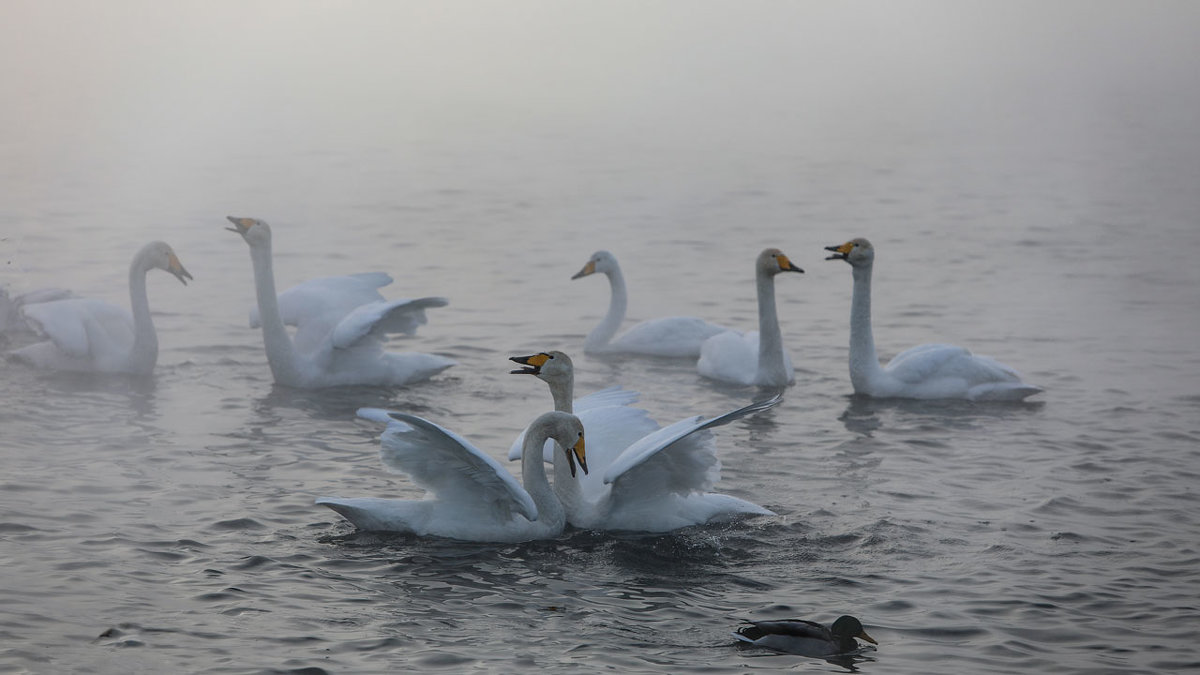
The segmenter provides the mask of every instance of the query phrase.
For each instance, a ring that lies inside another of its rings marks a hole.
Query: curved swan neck
[[[851,307],[850,347],[849,364],[851,381],[856,391],[864,391],[869,380],[882,370],[876,354],[871,322],[871,288],[872,266],[853,267],[853,289]]]
[[[295,349],[280,314],[274,279],[271,246],[268,244],[263,246],[251,246],[250,251],[255,281],[256,294],[261,326],[269,365],[276,381],[286,384],[294,382],[299,378]]]
[[[151,266],[147,258],[147,253],[145,249],[132,260],[129,271],[129,285],[131,308],[134,325],[134,339],[130,354],[131,370],[137,373],[148,373],[152,371],[156,363],[158,351],[158,342],[149,307],[146,283],[146,275]]]
[[[759,320],[759,346],[757,380],[763,382],[765,376],[773,379],[786,378],[786,373],[781,330],[778,319],[775,297],[775,287],[773,277],[760,271],[756,275],[757,296]]]
[[[549,436],[544,430],[535,430],[526,436],[522,451],[522,484],[533,500],[538,510],[537,524],[550,529],[560,529],[565,523],[565,512],[555,492],[551,487],[545,472],[542,454],[542,449]],[[556,447],[556,454],[561,449]],[[556,456],[555,465],[559,463]]]
[[[609,309],[605,317],[591,332],[585,340],[585,350],[603,347],[614,337],[624,320],[627,308],[627,293],[625,281],[619,267],[614,262],[613,269],[605,272],[609,280],[611,293]]]

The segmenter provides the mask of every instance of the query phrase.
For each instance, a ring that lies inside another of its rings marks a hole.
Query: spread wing
[[[449,303],[444,297],[427,297],[413,300],[405,299],[369,303],[355,308],[336,325],[332,334],[333,347],[341,349],[350,347],[367,338],[382,339],[388,334],[395,333],[413,334],[419,326],[427,322],[424,309],[445,306]]]
[[[698,416],[679,421],[643,438],[626,449],[608,468],[604,475],[604,482],[613,484],[614,497],[645,495],[659,495],[666,491],[681,494],[706,491],[711,488],[718,476],[720,463],[715,454],[715,447],[709,429],[729,423],[742,417],[774,407],[782,401],[782,393],[773,397],[706,420]]]
[[[381,461],[388,470],[407,475],[416,483],[446,501],[483,503],[505,517],[517,512],[530,520],[537,520],[537,509],[532,498],[515,478],[496,461],[453,432],[420,417],[382,409],[362,408],[356,413],[362,418],[388,424],[381,437]]]
[[[392,279],[387,273],[371,272],[314,279],[303,282],[288,289],[278,296],[281,317],[284,323],[296,327],[295,342],[300,351],[309,351],[322,343],[343,318],[362,305],[385,301],[377,289],[391,283]],[[259,311],[256,305],[250,311],[250,326],[257,329],[260,325]]]
[[[618,385],[600,390],[576,399],[572,403],[573,410],[576,415],[582,416],[587,412],[610,407],[628,407],[637,402],[640,395],[637,391],[624,389]],[[593,434],[585,419],[585,428],[588,428],[588,447],[589,463],[594,466],[602,466],[596,458],[600,451],[594,449],[595,438],[600,438],[599,434]],[[523,445],[526,432],[523,430],[512,444],[507,457],[510,461],[521,458]],[[550,440],[544,447],[544,461],[553,462],[554,441]],[[630,413],[638,417],[643,417],[649,414],[637,408],[638,413]],[[638,428],[644,428],[639,424]]]

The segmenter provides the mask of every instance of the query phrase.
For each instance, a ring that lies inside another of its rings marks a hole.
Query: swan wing
[[[753,384],[758,368],[758,351],[759,339],[757,331],[742,333],[730,330],[711,337],[703,343],[697,368],[700,375],[712,379],[740,384]]]
[[[580,416],[589,411],[601,408],[614,407],[626,407],[632,410],[639,410],[641,414],[635,413],[637,420],[633,417],[625,420],[632,435],[638,429],[645,429],[629,442],[658,428],[657,424],[650,420],[647,412],[631,407],[641,395],[635,391],[622,388],[618,385],[606,388],[576,399],[572,403],[574,413]],[[588,431],[588,449],[589,465],[593,467],[601,467],[596,458],[600,456],[600,451],[592,431],[584,418],[585,427]],[[526,432],[524,429],[510,447],[507,457],[510,461],[520,459]],[[553,461],[554,441],[548,441],[544,450],[544,458],[548,463]],[[640,419],[649,420],[649,429]],[[591,475],[599,475],[603,472],[593,470]]]
[[[946,365],[964,357],[971,357],[971,353],[964,348],[945,344],[922,344],[904,351],[894,357],[888,363],[885,369],[904,382],[921,382],[937,375]]]
[[[32,329],[52,341],[60,351],[75,358],[101,357],[111,352],[122,354],[132,346],[134,337],[133,318],[127,310],[100,300],[76,298],[26,304],[21,309],[21,315]]]
[[[713,324],[696,317],[666,317],[646,321],[637,324],[610,344],[609,350],[670,357],[692,357],[699,356],[702,342],[729,329]]]
[[[416,483],[444,500],[485,505],[504,518],[517,513],[532,521],[537,519],[537,508],[532,498],[519,482],[496,461],[453,432],[423,418],[393,411],[365,408],[356,413],[362,418],[388,424],[381,437],[380,459],[388,470],[407,475]]]
[[[373,302],[355,308],[337,323],[332,335],[333,348],[342,349],[351,347],[368,337],[383,339],[387,334],[396,333],[413,334],[420,325],[426,324],[425,308],[446,306],[449,302],[443,297],[427,297],[418,299],[402,299],[390,301]]]
[[[628,406],[637,402],[640,397],[639,392],[615,385],[573,400],[573,408],[577,413],[590,409],[611,406]]]
[[[623,498],[644,495],[658,495],[665,491],[680,494],[709,490],[719,477],[720,464],[715,454],[715,446],[709,430],[729,423],[745,416],[772,408],[782,402],[782,393],[710,419],[697,416],[679,421],[643,438],[629,447],[609,465],[604,474],[604,482],[613,484],[614,495]]]
[[[385,300],[377,289],[392,283],[392,278],[384,272],[371,272],[311,279],[291,287],[278,296],[280,314],[284,324],[297,327],[295,342],[302,351],[307,351],[324,341],[336,325],[348,314],[361,305]],[[250,311],[250,328],[259,328],[261,321],[256,304]]]

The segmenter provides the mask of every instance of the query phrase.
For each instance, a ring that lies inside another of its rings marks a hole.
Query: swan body
[[[645,411],[622,402],[606,406],[583,398],[573,402],[573,364],[565,353],[552,351],[511,360],[529,366],[512,373],[533,375],[549,384],[556,410],[576,413],[587,431],[593,472],[574,480],[551,446],[544,447],[543,460],[554,462],[554,487],[573,526],[590,529],[663,532],[694,525],[752,515],[774,515],[771,511],[745,500],[710,491],[720,477],[720,466],[711,429],[776,405],[782,400],[780,395],[713,418],[690,417],[660,429]],[[525,458],[529,445],[522,436],[510,451],[508,459]]]
[[[315,501],[342,515],[360,529],[404,532],[424,536],[437,536],[471,541],[516,542],[554,537],[563,531],[566,521],[563,509],[548,482],[543,465],[536,451],[548,440],[555,442],[587,473],[583,424],[572,415],[556,412],[544,413],[530,425],[527,444],[533,459],[522,461],[522,483],[517,482],[500,464],[456,434],[422,418],[396,412],[367,408],[358,410],[359,417],[388,424],[381,437],[381,459],[387,470],[408,475],[428,492],[423,500],[321,497]]]
[[[585,338],[584,351],[596,353],[623,353],[670,357],[699,357],[701,344],[707,339],[728,329],[695,317],[666,317],[640,322],[619,337],[613,339],[625,318],[628,300],[625,281],[618,262],[612,253],[602,250],[594,253],[582,269],[571,278],[576,279],[598,273],[608,276],[611,291],[610,304],[605,317]]]
[[[794,370],[790,357],[784,349],[775,300],[775,276],[784,272],[804,273],[802,269],[793,264],[780,249],[768,248],[760,253],[756,260],[755,272],[759,322],[759,331],[743,333],[727,331],[710,338],[703,343],[697,367],[699,374],[708,378],[733,384],[784,387],[794,382]]]
[[[807,656],[823,657],[847,654],[861,648],[855,638],[876,644],[876,640],[867,634],[860,621],[854,617],[846,615],[839,617],[829,628],[811,621],[796,619],[750,622],[732,634],[740,641],[776,651]]]
[[[882,398],[949,399],[1017,401],[1040,392],[1042,388],[1023,382],[1019,373],[989,357],[973,354],[965,348],[943,344],[922,344],[899,353],[885,366],[881,366],[876,354],[870,318],[871,285],[874,251],[870,241],[858,237],[839,246],[825,247],[834,253],[826,260],[843,260],[851,265],[854,283],[851,307],[850,347],[849,366],[851,382],[856,394]]]
[[[34,331],[34,327],[22,316],[22,310],[24,306],[64,299],[75,297],[70,290],[52,287],[48,288],[37,289],[12,296],[4,289],[0,288],[0,335],[10,335]]]
[[[383,343],[390,333],[410,334],[426,322],[425,309],[446,306],[447,300],[437,297],[386,301],[377,289],[392,282],[391,277],[383,273],[366,273],[316,279],[299,284],[276,296],[273,271],[270,227],[260,219],[228,217],[235,227],[229,229],[242,235],[249,246],[255,279],[257,307],[250,312],[250,327],[261,328],[268,360],[275,381],[286,386],[313,388],[343,385],[402,385],[427,379],[456,364],[453,360],[436,355],[412,352],[384,352]],[[288,335],[287,325],[295,326],[295,337]]]
[[[55,370],[146,375],[153,371],[158,356],[158,341],[150,312],[146,286],[146,274],[153,269],[161,269],[170,273],[185,284],[192,278],[168,244],[157,241],[146,244],[134,257],[129,269],[130,311],[100,300],[70,297],[48,299],[67,293],[54,288],[24,299],[18,313],[24,324],[47,339],[10,352],[13,357],[40,368]]]

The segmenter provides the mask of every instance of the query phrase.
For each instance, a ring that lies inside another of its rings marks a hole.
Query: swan
[[[125,309],[100,300],[70,297],[54,300],[45,299],[65,292],[52,288],[50,295],[41,294],[30,298],[20,308],[20,317],[34,332],[48,339],[11,351],[12,356],[36,367],[55,370],[146,375],[153,371],[158,356],[158,342],[150,311],[146,286],[146,275],[152,268],[168,271],[185,285],[191,277],[169,245],[158,240],[144,245],[134,257],[129,268],[129,289],[132,314]]]
[[[899,353],[885,366],[881,366],[876,354],[870,318],[871,284],[874,250],[868,239],[855,238],[839,246],[826,246],[826,250],[834,252],[826,260],[843,260],[851,265],[853,278],[851,314],[849,368],[851,381],[856,394],[882,398],[997,400],[1017,401],[1044,390],[1039,387],[1024,383],[1017,371],[988,357],[973,354],[965,348],[942,344],[923,344]]]
[[[860,620],[852,616],[842,615],[829,628],[811,621],[796,619],[748,622],[732,635],[743,642],[781,652],[817,657],[835,656],[850,653],[860,648],[856,638],[878,645],[877,641],[867,634]]]
[[[608,251],[602,250],[594,253],[580,271],[570,278],[574,280],[600,272],[608,276],[611,292],[609,308],[604,318],[587,336],[584,343],[584,351],[596,353],[621,353],[671,357],[699,357],[701,344],[707,339],[728,329],[694,317],[667,317],[640,322],[616,339],[613,339],[625,317],[628,300],[625,281],[616,257]]]
[[[12,335],[34,331],[34,329],[22,315],[21,310],[24,306],[76,297],[70,290],[53,287],[30,290],[13,296],[8,293],[6,289],[0,288],[0,335]]]
[[[784,351],[775,300],[774,277],[783,272],[803,273],[802,269],[795,266],[783,252],[775,248],[767,248],[756,258],[755,271],[759,321],[759,331],[742,333],[734,331],[727,331],[710,338],[703,343],[697,369],[701,376],[734,384],[784,387],[794,382],[794,371],[789,355]]]
[[[529,426],[526,443],[533,458],[522,462],[522,483],[518,483],[499,463],[454,433],[418,416],[365,407],[356,413],[362,418],[388,424],[381,437],[381,460],[388,470],[406,474],[428,491],[424,500],[320,497],[315,502],[336,511],[360,529],[407,532],[421,536],[437,536],[471,541],[516,542],[554,537],[563,531],[566,521],[563,507],[551,488],[537,452],[549,438],[556,442],[569,459],[574,472],[575,460],[586,475],[587,469],[584,429],[579,419],[569,414],[551,411],[540,416]]]
[[[296,285],[277,297],[272,266],[270,227],[262,220],[229,216],[235,227],[226,229],[239,233],[249,245],[255,280],[257,308],[251,311],[251,328],[261,327],[269,365],[276,382],[287,386],[313,388],[343,385],[401,385],[428,379],[455,364],[453,360],[435,355],[412,352],[383,352],[382,345],[389,333],[413,333],[419,325],[426,323],[425,309],[447,305],[447,299],[436,297],[386,301],[376,289],[391,283],[391,277],[383,273],[365,273],[315,279]],[[285,324],[296,326],[295,338],[289,336]]]
[[[587,397],[573,402],[573,365],[566,353],[550,351],[510,360],[526,366],[511,373],[530,374],[548,383],[557,411],[570,413],[574,407],[588,434],[593,473],[575,480],[548,443],[544,446],[543,460],[554,461],[554,487],[572,525],[585,529],[665,532],[683,527],[749,515],[774,515],[770,510],[730,495],[708,492],[720,478],[720,464],[710,429],[775,406],[783,399],[780,395],[713,418],[690,417],[660,429],[645,411],[624,403],[605,405],[587,401]],[[526,458],[530,446],[524,434],[509,452],[509,459]]]

